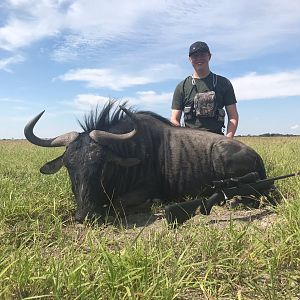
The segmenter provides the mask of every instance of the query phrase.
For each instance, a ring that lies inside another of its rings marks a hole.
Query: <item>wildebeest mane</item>
[[[115,100],[110,100],[100,111],[98,106],[93,110],[90,111],[89,114],[85,115],[83,122],[77,120],[82,129],[86,132],[91,132],[92,130],[96,130],[109,131],[113,127],[123,120],[127,118],[127,115],[123,112],[119,106],[120,105],[124,107],[133,113],[149,115],[156,119],[160,120],[162,122],[171,125],[173,124],[170,121],[163,117],[153,112],[149,111],[137,111],[132,107],[128,106],[127,101],[121,103]],[[117,102],[120,104],[116,106]]]

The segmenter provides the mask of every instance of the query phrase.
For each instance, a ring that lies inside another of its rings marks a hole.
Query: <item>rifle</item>
[[[252,172],[240,177],[238,177],[221,180],[212,181],[211,186],[213,193],[208,199],[196,199],[184,202],[172,204],[165,207],[165,214],[168,224],[181,224],[195,215],[197,209],[199,208],[202,215],[209,215],[213,206],[217,204],[220,205],[224,205],[228,199],[232,199],[235,196],[250,196],[259,197],[263,195],[267,195],[270,191],[275,190],[274,182],[277,180],[300,175],[300,171],[295,173],[264,179],[260,179],[258,172]]]

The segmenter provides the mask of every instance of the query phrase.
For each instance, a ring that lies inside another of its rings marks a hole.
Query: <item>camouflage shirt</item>
[[[197,92],[202,92],[215,91],[216,95],[216,105],[217,109],[221,109],[229,105],[234,104],[237,102],[232,84],[227,78],[217,75],[217,84],[214,90],[213,83],[213,74],[211,71],[208,76],[202,79],[195,78],[195,82],[196,86],[193,87],[192,82],[192,78],[193,77],[189,76],[177,85],[173,95],[172,109],[184,111],[184,107],[193,107],[194,103],[194,98]],[[185,126],[193,128],[197,128],[214,132],[221,133],[222,131],[223,123],[221,123],[215,118],[204,117],[198,118],[195,116],[190,120],[185,120]]]

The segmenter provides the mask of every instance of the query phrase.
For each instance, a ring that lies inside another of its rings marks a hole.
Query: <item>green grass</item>
[[[76,224],[73,219],[75,208],[66,169],[47,177],[39,173],[39,169],[45,162],[54,158],[62,153],[63,149],[46,149],[37,147],[23,141],[0,141],[0,299],[300,299],[300,177],[280,181],[277,185],[286,201],[274,209],[270,207],[264,210],[271,218],[269,224],[267,219],[240,222],[233,216],[238,211],[232,211],[232,218],[227,221],[208,222],[208,217],[200,216],[177,229],[169,230],[164,220],[160,220],[145,227],[82,225]],[[276,176],[300,170],[300,138],[254,138],[243,138],[244,142],[256,149],[264,159],[269,176]],[[229,212],[224,208],[216,208],[220,216]]]

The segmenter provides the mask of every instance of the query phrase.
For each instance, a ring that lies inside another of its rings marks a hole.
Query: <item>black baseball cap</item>
[[[194,43],[190,46],[189,51],[189,55],[190,57],[193,53],[200,52],[205,52],[210,53],[210,51],[208,45],[204,42],[198,41]]]

